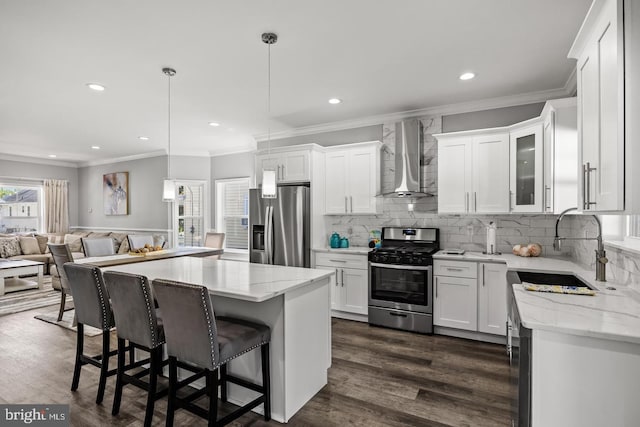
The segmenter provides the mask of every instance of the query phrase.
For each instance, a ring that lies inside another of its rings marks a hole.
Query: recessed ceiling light
[[[341,99],[337,98],[332,98],[327,101],[331,104],[339,104],[343,101]]]
[[[102,85],[95,83],[88,83],[87,86],[91,89],[95,91],[104,91],[105,89],[106,88]]]
[[[146,141],[150,139],[149,137],[145,136],[139,136],[138,139],[141,140]]]
[[[100,150],[101,147],[97,146],[91,146],[91,149],[96,150]]]
[[[49,154],[48,157],[52,158],[56,158],[58,156],[54,154]]]
[[[459,78],[461,80],[469,80],[474,78],[475,76],[475,74],[471,72],[467,72],[462,74],[461,74]]]
[[[209,122],[209,125],[213,127],[217,127],[220,126],[220,123],[214,122]]]

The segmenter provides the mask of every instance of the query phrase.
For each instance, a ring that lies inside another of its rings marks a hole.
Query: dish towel
[[[535,284],[524,282],[523,285],[524,289],[530,291],[542,292],[557,293],[565,294],[584,295],[594,296],[597,294],[594,290],[584,287],[571,286],[549,285],[545,285]]]

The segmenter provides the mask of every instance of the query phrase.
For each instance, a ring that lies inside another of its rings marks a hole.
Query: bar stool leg
[[[156,397],[157,381],[158,369],[161,362],[161,354],[159,354],[158,350],[162,351],[162,346],[150,350],[150,363],[148,393],[144,426],[146,427],[150,427],[152,421]]]
[[[209,398],[209,409],[208,426],[211,427],[215,426],[216,424],[218,413],[217,409],[218,405],[218,369],[207,372],[206,382],[206,386],[208,390]]]
[[[262,380],[264,391],[264,395],[265,399],[264,404],[264,417],[267,422],[271,419],[271,407],[270,384],[270,368],[269,343],[261,345],[262,376]]]
[[[225,364],[220,367],[220,379],[221,397],[221,401],[223,402],[227,402],[227,365]]]
[[[109,365],[110,339],[110,331],[103,331],[103,343],[100,375],[98,391],[96,402],[98,405],[102,402],[104,395]]]
[[[76,355],[75,362],[74,371],[71,389],[73,391],[77,390],[79,384],[79,380],[82,364],[81,355],[83,354],[84,332],[84,325],[78,322],[77,327],[77,338]]]
[[[122,394],[123,385],[123,377],[125,366],[125,340],[118,338],[117,368],[116,380],[116,384],[113,405],[112,411],[112,415],[117,415],[119,412]]]
[[[169,386],[168,403],[167,410],[166,427],[173,427],[174,416],[176,407],[175,407],[177,391],[177,359],[174,357],[169,357]]]

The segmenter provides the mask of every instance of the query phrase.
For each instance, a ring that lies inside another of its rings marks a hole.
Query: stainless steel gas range
[[[435,228],[418,228],[386,227],[382,230],[381,247],[368,253],[369,267],[369,281],[368,314],[369,324],[423,333],[433,333],[433,262],[432,255],[439,250],[439,230]]]

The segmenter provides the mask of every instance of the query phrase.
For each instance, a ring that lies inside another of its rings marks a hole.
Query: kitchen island
[[[333,271],[320,270],[188,257],[183,257],[102,268],[106,271],[116,271],[144,275],[150,280],[161,278],[206,286],[209,290],[216,315],[231,316],[264,323],[271,328],[271,373],[272,419],[281,422],[286,422],[327,383],[327,371],[331,363],[330,282]],[[260,383],[261,373],[259,352],[250,352],[230,362],[228,372]],[[258,395],[253,392],[229,383],[229,401],[238,404],[246,404]]]

